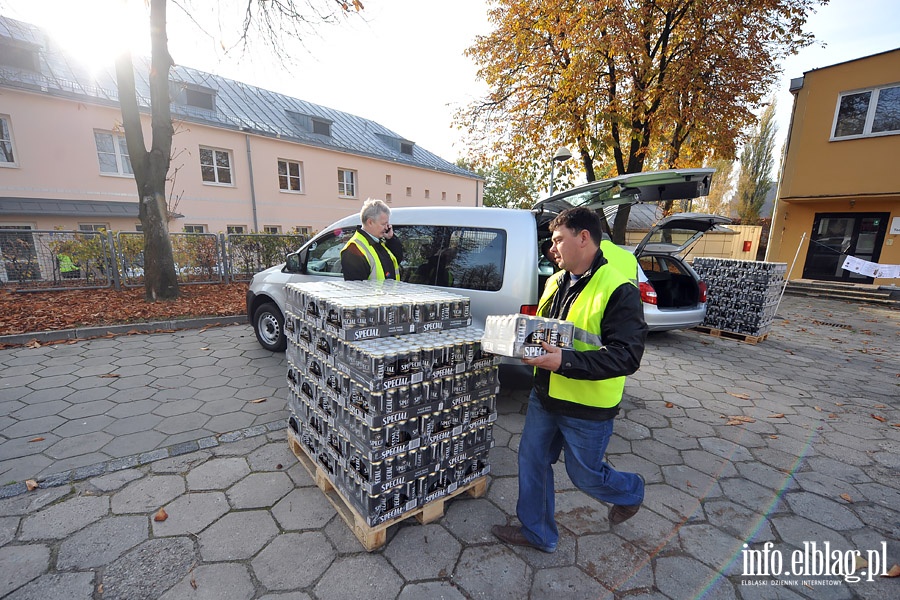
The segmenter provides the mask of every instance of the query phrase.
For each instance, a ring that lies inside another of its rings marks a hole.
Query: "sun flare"
[[[58,45],[92,72],[111,66],[119,53],[127,49],[137,55],[149,55],[149,10],[143,0],[86,0],[79,2],[64,0],[36,0],[28,10],[32,14],[28,20],[44,28]]]

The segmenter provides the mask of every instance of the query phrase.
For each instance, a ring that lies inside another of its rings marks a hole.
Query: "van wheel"
[[[287,343],[286,337],[284,331],[284,318],[277,306],[273,303],[264,303],[255,310],[253,323],[256,336],[261,346],[266,349],[273,352],[281,352],[285,351]]]

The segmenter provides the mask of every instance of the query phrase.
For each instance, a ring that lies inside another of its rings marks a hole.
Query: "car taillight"
[[[536,316],[537,312],[537,305],[520,305],[520,313],[525,315]]]
[[[698,282],[699,292],[699,303],[707,303],[707,284],[703,281]]]
[[[648,304],[657,305],[657,294],[655,290],[652,285],[648,282],[639,282],[639,288],[641,301]]]

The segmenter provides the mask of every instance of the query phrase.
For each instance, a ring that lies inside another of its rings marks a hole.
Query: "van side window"
[[[315,247],[308,252],[307,267],[308,273],[313,274],[340,277],[342,276],[342,267],[340,253],[345,244],[355,232],[355,228],[351,228],[333,230],[326,233],[315,240]]]
[[[502,287],[506,245],[506,234],[504,230],[415,225],[399,226],[395,227],[404,244],[404,260],[400,270],[402,279],[409,282],[461,289],[496,291]]]

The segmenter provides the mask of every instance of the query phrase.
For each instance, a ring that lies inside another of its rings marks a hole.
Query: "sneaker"
[[[634,505],[614,505],[609,508],[608,519],[611,525],[616,525],[624,522],[636,515],[641,507],[642,503]],[[640,474],[636,474],[641,480],[645,486],[644,478]]]
[[[494,525],[491,529],[492,534],[505,543],[515,546],[531,547],[543,552],[552,553],[554,550],[544,548],[536,545],[529,541],[522,533],[520,528],[516,526],[508,526]]]

